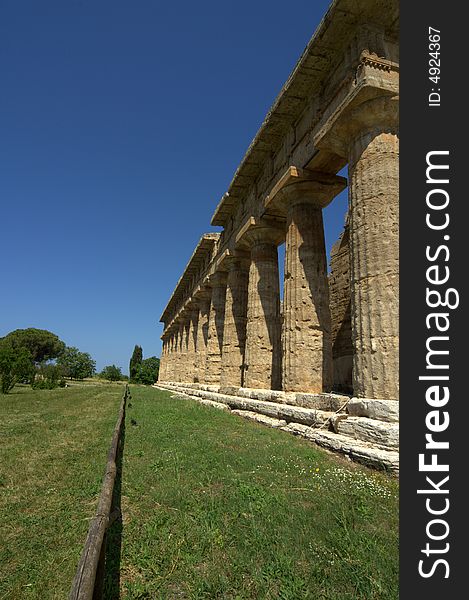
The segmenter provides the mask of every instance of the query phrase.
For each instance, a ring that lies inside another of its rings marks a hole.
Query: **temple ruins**
[[[160,317],[165,327],[158,386],[223,405],[242,415],[300,434],[330,449],[341,451],[362,462],[396,472],[398,468],[399,334],[398,175],[399,21],[397,0],[334,0],[258,131],[212,217],[211,225],[222,227],[222,232],[203,234]],[[348,185],[349,207],[344,231],[332,250],[328,275],[322,211]],[[285,243],[284,296],[280,301],[278,245]],[[348,166],[348,179],[336,174]]]

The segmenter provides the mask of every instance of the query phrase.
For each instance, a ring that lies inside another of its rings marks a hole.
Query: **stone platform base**
[[[221,389],[217,386],[190,383],[158,382],[155,387],[173,392],[177,395],[197,400],[201,403],[220,409],[228,410],[237,415],[305,438],[329,450],[341,453],[356,461],[373,468],[386,471],[395,475],[399,475],[399,403],[395,401],[370,399],[358,399],[336,394],[307,394],[245,388],[227,388]]]

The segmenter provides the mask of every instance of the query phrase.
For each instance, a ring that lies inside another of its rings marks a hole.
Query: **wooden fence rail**
[[[102,597],[105,571],[106,533],[107,528],[120,516],[120,510],[113,507],[113,494],[117,471],[117,465],[116,460],[125,419],[126,404],[130,396],[128,385],[126,385],[120,407],[118,419],[114,430],[103,480],[102,488],[96,513],[90,524],[86,540],[77,569],[68,600],[100,600]]]

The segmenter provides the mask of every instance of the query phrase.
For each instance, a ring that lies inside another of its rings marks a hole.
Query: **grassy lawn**
[[[216,598],[225,599],[261,599],[265,598],[330,600],[393,599],[398,598],[398,485],[396,481],[352,464],[318,449],[305,441],[187,400],[171,400],[169,393],[142,387],[133,387],[131,405],[127,413],[122,486],[122,505],[124,516],[120,579],[121,597],[128,599]]]
[[[68,388],[49,391],[32,390],[28,387],[16,386],[8,396],[0,396],[0,599],[65,599],[68,594],[88,528],[89,520],[95,512],[107,455],[123,389],[122,385],[92,386],[73,385]]]

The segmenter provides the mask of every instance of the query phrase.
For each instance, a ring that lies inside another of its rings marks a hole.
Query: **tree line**
[[[132,383],[136,383],[148,385],[151,385],[157,381],[160,361],[155,355],[146,359],[143,359],[143,351],[140,345],[135,345],[129,364],[129,381]]]
[[[6,394],[18,383],[29,384],[35,389],[50,389],[66,386],[66,378],[80,380],[96,375],[96,363],[89,353],[81,351],[73,346],[69,347],[56,335],[50,331],[33,328],[15,330],[0,339],[0,392]],[[110,381],[118,381],[130,379],[132,383],[151,385],[157,380],[159,367],[159,359],[154,356],[144,359],[142,348],[136,344],[131,358],[129,367],[130,377],[123,375],[121,369],[115,365],[107,365],[97,376]]]
[[[0,339],[0,376],[1,380],[0,391],[5,395],[18,383],[30,384],[34,389],[51,389],[66,385],[65,378],[80,380],[93,375],[96,369],[96,364],[89,353],[82,352],[77,348],[68,346],[55,334],[49,331],[33,328],[15,330]]]

